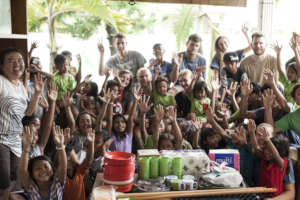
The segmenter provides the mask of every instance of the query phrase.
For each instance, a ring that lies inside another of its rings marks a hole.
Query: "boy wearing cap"
[[[224,61],[225,67],[221,68],[220,76],[221,84],[222,88],[228,88],[232,82],[240,82],[241,80],[242,79],[247,78],[247,74],[243,73],[239,67],[239,59],[238,55],[234,52],[229,52],[225,54],[223,59]]]

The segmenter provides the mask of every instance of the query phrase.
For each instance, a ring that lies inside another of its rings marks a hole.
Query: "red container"
[[[117,183],[112,185],[118,185],[118,187],[117,191],[127,192],[131,190],[133,183],[134,179],[135,167],[135,155],[130,153],[124,152],[110,152],[105,155],[104,162],[104,182],[115,182]],[[126,183],[125,185],[121,184],[119,183]]]

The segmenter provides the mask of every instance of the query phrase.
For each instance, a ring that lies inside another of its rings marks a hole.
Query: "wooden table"
[[[181,191],[159,192],[155,192],[133,193],[117,193],[117,198],[122,198],[131,197],[135,200],[141,200],[160,199],[169,200],[172,198],[193,197],[204,197],[222,195],[246,194],[253,193],[259,194],[264,193],[271,193],[276,191],[277,190],[272,188],[256,187],[249,187],[249,188],[227,189],[215,189],[203,190]],[[94,187],[100,186],[102,181],[101,180],[103,175],[102,174],[98,174]],[[95,200],[99,200],[101,196],[94,196]]]

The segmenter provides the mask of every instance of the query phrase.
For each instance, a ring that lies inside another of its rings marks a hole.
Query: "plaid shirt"
[[[51,184],[49,192],[49,198],[47,198],[43,197],[40,191],[38,186],[34,183],[32,181],[32,184],[30,185],[28,193],[29,193],[30,197],[31,200],[62,200],[63,198],[64,184],[62,185],[57,177],[54,176],[54,177]]]

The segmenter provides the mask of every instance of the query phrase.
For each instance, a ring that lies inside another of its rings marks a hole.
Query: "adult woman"
[[[18,49],[8,48],[0,52],[0,178],[0,196],[4,199],[8,199],[9,195],[9,188],[11,184],[11,180],[17,180],[17,167],[18,159],[21,155],[22,148],[20,135],[22,131],[22,125],[21,120],[25,114],[29,116],[33,114],[36,110],[38,101],[44,85],[40,75],[35,77],[35,93],[32,98],[31,102],[27,105],[28,97],[26,90],[22,83],[19,80],[23,74],[25,66],[23,57],[21,53]]]

